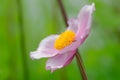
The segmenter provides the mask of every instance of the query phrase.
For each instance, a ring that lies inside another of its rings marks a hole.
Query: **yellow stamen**
[[[74,40],[75,38],[75,33],[74,32],[70,30],[67,30],[61,34],[60,35],[55,41],[54,46],[57,50],[60,50],[71,44]]]

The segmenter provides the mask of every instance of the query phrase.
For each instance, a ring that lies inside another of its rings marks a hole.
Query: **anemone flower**
[[[57,69],[61,68],[69,64],[72,60],[75,54],[78,47],[81,46],[81,45],[85,40],[88,36],[90,32],[91,22],[92,18],[92,14],[95,9],[94,3],[90,4],[92,5],[85,5],[80,11],[77,17],[78,18],[72,18],[68,20],[68,26],[66,30],[62,33],[59,35],[55,34],[57,35],[51,35],[47,37],[40,42],[39,46],[36,51],[30,53],[30,57],[33,59],[37,59],[44,58],[48,57],[49,58],[47,62],[46,63],[46,70],[51,70],[51,72],[52,72]]]

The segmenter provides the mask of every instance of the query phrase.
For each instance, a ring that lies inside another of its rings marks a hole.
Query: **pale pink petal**
[[[57,51],[54,47],[54,43],[55,39],[59,36],[57,35],[52,35],[50,36],[49,36],[42,40],[37,50],[33,52],[30,53],[30,57],[33,59],[38,59],[46,57],[51,57],[56,55],[57,53]]]
[[[46,68],[47,70],[51,70],[51,72],[52,72],[57,69],[61,68],[69,64],[72,60],[76,51],[77,50],[73,51],[67,52],[63,54],[59,54],[53,57],[49,58],[49,59],[46,64]]]
[[[80,39],[86,37],[89,33],[91,25],[92,18],[92,14],[95,9],[95,5],[93,2],[92,5],[87,5],[82,8],[78,16],[79,23],[78,26],[78,30],[76,35],[77,39],[82,40]]]
[[[76,33],[78,29],[77,25],[78,27],[78,19],[76,18],[72,18],[68,20],[68,26],[67,30],[71,30],[75,32]]]

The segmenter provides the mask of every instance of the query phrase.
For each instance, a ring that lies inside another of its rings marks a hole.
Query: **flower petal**
[[[63,54],[59,54],[53,57],[52,57],[47,61],[46,66],[46,70],[51,70],[51,72],[52,72],[57,69],[61,68],[69,64],[72,60],[76,51],[77,50],[73,51],[67,52]]]
[[[92,18],[92,14],[95,9],[95,5],[93,2],[92,5],[87,5],[82,8],[78,16],[79,23],[78,26],[78,30],[76,35],[78,39],[84,38],[87,34],[88,35],[90,30]]]
[[[56,55],[57,53],[57,52],[53,45],[54,45],[54,43],[55,39],[59,36],[57,35],[53,35],[49,36],[42,40],[37,50],[33,52],[30,53],[30,57],[33,59],[38,59],[46,57],[51,57]]]
[[[78,26],[78,19],[76,18],[72,18],[68,20],[68,22],[69,26],[68,26],[67,30],[71,30],[75,32],[76,33],[78,29],[77,24]]]

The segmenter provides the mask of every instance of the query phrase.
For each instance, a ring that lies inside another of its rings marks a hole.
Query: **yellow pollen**
[[[74,32],[70,30],[67,30],[61,34],[60,35],[55,41],[54,46],[57,50],[60,50],[71,44],[74,40],[75,38],[75,33]]]

